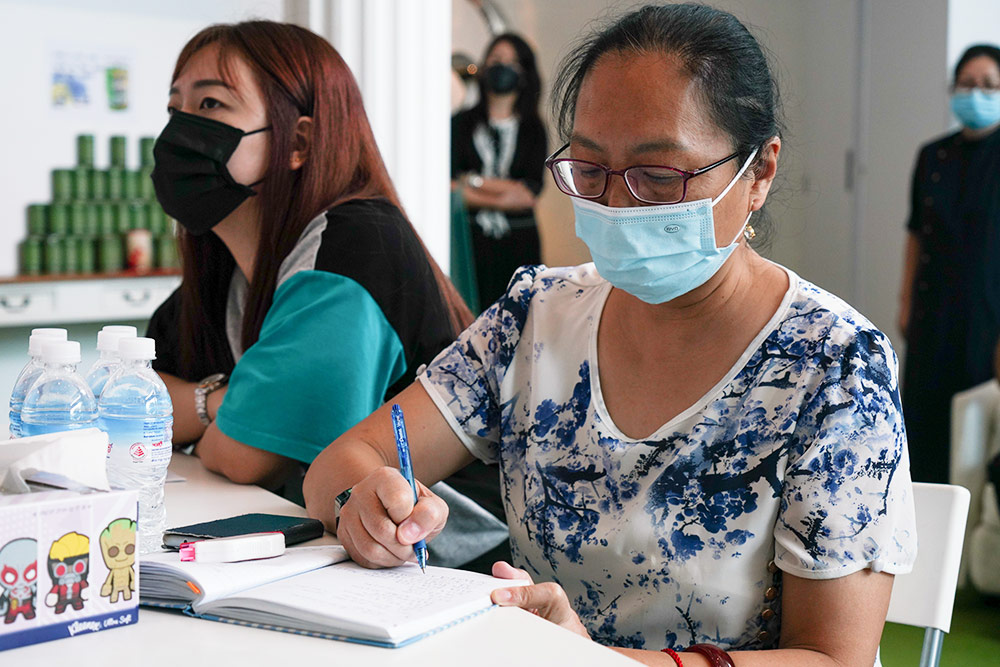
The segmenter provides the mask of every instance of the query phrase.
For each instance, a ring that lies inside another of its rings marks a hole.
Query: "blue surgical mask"
[[[973,130],[981,130],[1000,123],[1000,91],[987,92],[977,87],[967,92],[955,92],[951,98],[951,109],[963,126]]]
[[[717,247],[715,235],[713,208],[729,191],[743,174],[756,155],[755,150],[718,197],[674,204],[617,208],[608,207],[590,200],[573,198],[577,235],[588,247],[598,272],[614,286],[650,304],[664,303],[696,289],[715,275],[738,246],[746,224],[727,246]]]

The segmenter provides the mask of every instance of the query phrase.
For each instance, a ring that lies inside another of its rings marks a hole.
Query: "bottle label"
[[[163,467],[169,463],[172,451],[172,418],[152,418],[148,419],[102,419],[102,423],[109,436],[108,458],[120,465],[125,464],[146,467]]]

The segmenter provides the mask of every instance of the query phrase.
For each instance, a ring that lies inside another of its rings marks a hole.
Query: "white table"
[[[196,666],[231,667],[249,665],[304,667],[394,665],[409,667],[490,667],[527,667],[537,665],[636,665],[633,661],[519,609],[499,608],[402,649],[386,649],[244,627],[186,617],[178,613],[141,607],[137,625],[0,652],[0,663],[7,665],[81,665]],[[181,525],[250,512],[305,516],[305,509],[255,486],[236,485],[205,470],[196,458],[176,454],[170,468],[188,481],[167,484],[168,525]],[[332,543],[336,539],[328,535],[309,544]]]

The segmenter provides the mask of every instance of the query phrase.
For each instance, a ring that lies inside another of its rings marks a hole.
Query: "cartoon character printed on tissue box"
[[[27,621],[35,618],[35,598],[37,587],[37,541],[31,538],[17,538],[0,547],[0,613],[5,624],[13,623],[20,613]]]
[[[70,532],[53,542],[48,556],[48,571],[53,584],[45,599],[45,604],[50,607],[54,607],[56,614],[62,614],[69,605],[75,610],[81,610],[88,595],[87,591],[88,583],[90,546],[88,537],[75,532]]]
[[[102,587],[100,595],[109,598],[110,603],[117,602],[121,594],[126,602],[131,599],[135,586],[135,575],[133,567],[135,560],[136,538],[136,522],[128,518],[120,518],[111,522],[100,535],[100,542],[103,559],[109,570],[109,574]]]

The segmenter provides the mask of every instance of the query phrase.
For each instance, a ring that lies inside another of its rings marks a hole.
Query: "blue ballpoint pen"
[[[414,504],[416,504],[418,497],[416,485],[412,471],[408,441],[402,409],[398,404],[394,404],[391,409],[392,421],[400,468],[400,472],[410,485],[413,492]],[[423,572],[426,572],[428,552],[425,541],[422,539],[412,545],[418,564]]]

